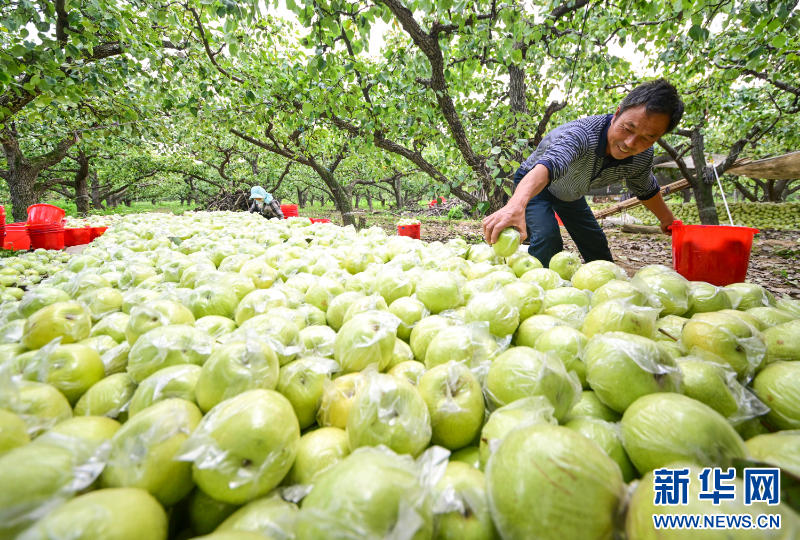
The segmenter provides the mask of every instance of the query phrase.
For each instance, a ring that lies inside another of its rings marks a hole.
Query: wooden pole
[[[595,219],[602,219],[609,216],[630,208],[640,205],[641,202],[638,198],[634,197],[607,208],[594,212]],[[679,181],[668,185],[661,188],[661,194],[665,197],[670,194],[690,187],[689,183],[685,178]]]

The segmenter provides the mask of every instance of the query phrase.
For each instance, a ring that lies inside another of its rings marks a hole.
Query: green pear
[[[97,443],[101,443],[111,439],[116,432],[120,429],[121,425],[118,421],[110,418],[98,416],[76,416],[58,424],[35,440],[36,444],[53,440],[52,435],[68,437],[74,439],[83,439],[90,442]]]
[[[396,316],[400,321],[397,331],[397,337],[407,342],[410,340],[411,333],[418,322],[429,316],[430,313],[424,304],[415,298],[407,297],[402,297],[392,302],[389,306],[389,312]]]
[[[240,269],[239,273],[251,279],[256,287],[260,289],[269,289],[275,282],[278,276],[277,271],[268,265],[265,261],[254,259],[244,263]]]
[[[546,309],[554,306],[568,304],[585,307],[589,307],[591,303],[590,297],[585,291],[572,287],[561,287],[546,291],[543,302],[543,307]]]
[[[145,306],[134,306],[131,310],[125,333],[127,342],[133,346],[140,336],[156,328],[169,325],[183,325],[194,326],[195,318],[189,309],[178,303],[166,300],[159,300],[149,303]]]
[[[557,425],[558,421],[553,416],[554,408],[548,399],[542,396],[535,396],[521,399],[497,409],[488,418],[481,431],[478,456],[480,469],[484,471],[491,455],[510,432],[523,425],[542,423]]]
[[[551,316],[561,320],[566,324],[576,329],[581,329],[583,325],[589,310],[588,308],[571,304],[559,304],[544,310],[543,314]]]
[[[216,500],[206,494],[201,490],[196,488],[191,493],[186,500],[186,510],[190,527],[193,533],[201,535],[209,534],[213,532],[231,515],[239,508],[239,506],[226,503]]]
[[[626,410],[621,423],[624,447],[637,470],[643,474],[654,469],[664,467],[675,461],[689,461],[704,467],[727,467],[734,458],[746,458],[747,452],[743,441],[726,419],[705,404],[680,394],[668,393],[657,393],[640,397]]]
[[[342,284],[336,280],[326,277],[322,277],[319,281],[308,289],[305,294],[305,302],[314,306],[326,313],[333,299],[345,292]]]
[[[752,418],[739,423],[734,426],[737,432],[742,438],[742,439],[746,441],[754,437],[768,433],[770,433],[769,429],[764,425],[760,418]]]
[[[416,457],[428,446],[432,436],[430,415],[425,401],[417,391],[415,387],[405,380],[386,374],[375,373],[368,377],[363,387],[355,394],[355,398],[348,416],[346,429],[350,448],[354,449],[364,446],[375,446],[382,444],[400,454],[410,454]]]
[[[19,343],[23,335],[26,322],[25,318],[24,319],[15,320],[0,326],[0,344],[10,344]]]
[[[739,409],[739,404],[729,388],[729,377],[735,380],[736,374],[727,367],[690,356],[681,358],[677,360],[683,376],[683,394],[689,397],[707,405],[725,417],[732,417]]]
[[[240,300],[236,292],[233,288],[224,286],[220,284],[204,285],[198,286],[190,296],[187,302],[186,306],[192,313],[196,320],[209,315],[218,315],[233,319],[235,312]]]
[[[480,456],[480,451],[479,446],[468,446],[450,454],[450,462],[460,462],[465,463],[474,468],[479,470],[481,469]]]
[[[128,420],[113,436],[111,454],[101,477],[103,487],[138,487],[146,490],[166,506],[171,506],[185,497],[193,489],[191,463],[175,460],[182,445],[201,420],[202,414],[196,405],[185,400],[171,399],[157,403]]]
[[[409,342],[412,350],[417,361],[421,362],[425,362],[428,347],[436,335],[442,330],[452,325],[453,323],[452,319],[443,317],[438,315],[431,315],[420,320],[413,329],[411,333]]]
[[[186,444],[183,458],[192,460],[193,479],[203,491],[218,500],[232,504],[243,504],[266,494],[279,484],[287,474],[296,456],[300,435],[299,425],[290,402],[276,391],[259,389],[247,391],[217,405],[205,416]]]
[[[361,373],[352,373],[339,376],[323,386],[323,392],[317,417],[317,423],[323,427],[337,427],[341,429],[346,429],[347,420],[358,390],[362,387],[365,380]]]
[[[322,397],[325,381],[329,381],[332,373],[338,371],[339,367],[333,360],[317,357],[305,357],[280,367],[279,378],[275,389],[290,401],[297,417],[301,430],[313,425],[316,421],[318,409]]]
[[[559,357],[568,371],[575,372],[584,388],[588,388],[586,380],[586,370],[585,366],[580,358],[588,341],[587,337],[579,331],[569,326],[555,326],[543,332],[536,340],[534,349],[544,353],[553,352]]]
[[[383,369],[391,361],[396,335],[396,330],[399,323],[398,319],[389,313],[381,311],[374,310],[365,312],[355,316],[343,325],[337,334],[334,344],[334,357],[341,367],[343,373],[361,371],[371,364],[378,364],[379,369]]]
[[[612,300],[620,301],[637,306],[648,306],[648,298],[644,292],[628,281],[614,279],[606,283],[595,290],[591,298],[591,306],[594,307],[602,303]]]
[[[593,292],[612,280],[618,280],[625,279],[625,274],[623,270],[609,261],[596,260],[585,264],[579,267],[572,278],[572,286],[579,289],[588,290]]]
[[[301,350],[300,343],[300,330],[297,325],[282,317],[271,314],[282,308],[274,308],[270,314],[259,315],[244,322],[237,332],[231,335],[232,340],[247,336],[251,333],[255,333],[259,339],[265,341],[275,352],[281,366],[293,361]]]
[[[481,385],[465,364],[453,360],[430,369],[420,378],[417,389],[427,405],[431,420],[432,434],[431,442],[452,451],[464,447],[474,440],[480,432],[484,418],[484,400]]]
[[[386,367],[386,372],[401,363],[409,361],[414,361],[414,355],[409,345],[398,337],[396,338],[391,360]]]
[[[205,333],[214,339],[218,339],[237,330],[237,324],[231,319],[217,315],[209,315],[196,320],[194,324],[195,328]]]
[[[717,313],[733,316],[737,318],[750,325],[760,332],[766,331],[767,327],[761,320],[748,313],[742,311],[738,311],[733,309],[724,309],[726,310],[721,310]]]
[[[670,342],[676,342],[680,339],[683,327],[687,323],[688,319],[674,315],[669,315],[656,320],[653,338],[655,341]]]
[[[750,456],[757,461],[781,468],[800,478],[800,433],[796,432],[781,432],[758,435],[746,441],[746,446]]]
[[[105,366],[96,351],[84,345],[74,344],[55,346],[49,346],[40,350],[25,367],[23,375],[25,379],[49,384],[63,393],[72,406],[76,404],[82,395],[96,383],[105,377]]]
[[[196,401],[205,414],[219,403],[248,390],[259,389],[274,390],[278,382],[280,368],[277,356],[267,344],[253,339],[228,342],[216,350],[202,366],[195,388]]]
[[[24,421],[16,414],[8,410],[0,409],[0,456],[6,452],[15,448],[28,444],[31,439],[27,432],[27,427]]]
[[[503,293],[506,298],[519,313],[520,322],[532,316],[540,314],[545,306],[546,300],[546,295],[544,290],[536,284],[517,281],[503,287]]]
[[[416,298],[433,314],[437,314],[444,311],[460,307],[464,301],[459,282],[454,275],[448,272],[428,271],[423,275],[422,280],[416,285]]]
[[[317,325],[315,326],[310,326],[300,330],[299,336],[302,349],[300,356],[312,356],[328,358],[333,358],[334,354],[334,344],[336,336],[336,332],[328,326],[323,326]]]
[[[377,294],[372,295],[357,299],[353,302],[347,310],[342,320],[343,325],[350,321],[354,317],[368,311],[379,311],[388,312],[388,305],[381,296]]]
[[[129,319],[129,314],[117,312],[109,314],[92,327],[90,334],[91,337],[108,336],[118,343],[126,341],[125,332]]]
[[[768,328],[793,321],[800,320],[800,317],[793,314],[777,308],[769,306],[748,309],[746,312],[759,320],[764,324],[765,328]]]
[[[498,352],[499,346],[489,333],[489,323],[479,321],[465,325],[451,326],[443,329],[435,335],[426,349],[425,366],[429,369],[453,360],[466,363],[469,368],[475,368],[486,362],[490,361]]]
[[[752,382],[752,388],[759,399],[770,409],[765,418],[766,423],[779,430],[800,429],[800,363],[779,361],[771,364],[761,371]]]
[[[565,325],[565,322],[552,316],[543,314],[530,317],[522,321],[514,335],[513,342],[515,346],[535,347],[535,343],[539,336],[549,329],[556,326]]]
[[[622,415],[618,413],[601,402],[593,390],[584,390],[579,401],[561,421],[565,423],[577,418],[595,418],[613,423],[621,421]]]
[[[545,354],[528,347],[514,347],[500,355],[493,361],[485,380],[485,390],[488,401],[498,408],[520,399],[537,395],[546,397],[555,409],[554,415],[558,420],[565,416],[580,397],[580,383],[577,376],[567,372],[562,362],[553,354]]]
[[[156,328],[141,336],[133,346],[129,354],[127,370],[132,379],[138,384],[151,375],[164,368],[181,364],[188,364],[203,365],[211,355],[212,349],[212,342],[209,336],[191,326],[183,325],[170,325]]]
[[[725,309],[732,309],[732,304],[730,299],[723,288],[715,286],[709,283],[695,281],[690,283],[691,308],[683,315],[689,319],[695,314],[719,311]]]
[[[762,361],[766,353],[766,347],[763,341],[763,336],[751,326],[735,316],[722,313],[703,313],[694,316],[691,320],[684,325],[681,335],[681,342],[684,348],[690,350],[695,347],[711,352],[725,360],[737,373],[741,378],[752,372]]]
[[[505,258],[511,256],[516,253],[519,247],[521,238],[520,232],[515,227],[507,227],[501,231],[497,238],[497,240],[492,246],[493,251],[497,256]]]
[[[520,323],[519,311],[504,295],[491,293],[480,293],[472,296],[467,304],[464,319],[465,324],[480,321],[489,322],[489,330],[491,334],[500,337],[511,335],[516,331]]]
[[[571,280],[581,265],[580,259],[577,254],[567,251],[563,251],[554,255],[549,262],[549,268],[558,273],[561,278],[568,281]]]
[[[123,299],[123,294],[118,290],[109,286],[85,292],[78,297],[78,301],[85,305],[91,317],[92,322],[96,323],[109,314],[116,312],[120,312]]]
[[[372,295],[375,291],[375,276],[370,273],[364,272],[347,278],[346,279],[345,292],[358,292],[362,295]]]
[[[506,437],[489,461],[486,474],[490,509],[501,538],[536,538],[544,540],[574,540],[590,538],[609,538],[613,536],[614,522],[625,497],[625,485],[618,465],[597,445],[573,430],[558,426],[539,424],[516,429]]]
[[[300,438],[297,456],[287,478],[290,484],[310,485],[315,483],[321,475],[350,454],[346,431],[335,427],[323,427],[307,433]]]
[[[387,374],[405,380],[414,386],[418,386],[420,380],[427,370],[424,364],[415,360],[409,360],[399,364],[386,371]]]
[[[399,456],[384,449],[362,448],[350,454],[320,477],[310,494],[303,500],[302,507],[295,521],[295,532],[297,540],[315,540],[352,538],[355,530],[358,538],[385,538],[393,531],[402,530],[404,537],[410,540],[430,539],[433,535],[433,518],[430,497],[419,483],[415,463],[407,456]],[[401,521],[408,512],[415,516],[413,521]]]
[[[607,301],[592,308],[586,317],[582,327],[582,332],[588,337],[608,332],[624,332],[628,334],[649,338],[653,337],[654,330],[657,313],[655,309],[627,304],[621,301]]]
[[[766,502],[754,502],[746,507],[743,495],[745,488],[741,475],[725,483],[733,488],[736,495],[736,499],[722,499],[716,506],[712,500],[699,499],[703,484],[698,479],[703,469],[692,462],[677,462],[669,464],[670,469],[688,469],[690,481],[687,490],[687,505],[681,505],[679,511],[673,506],[654,505],[657,498],[655,491],[656,484],[653,472],[648,472],[633,488],[629,500],[625,523],[627,538],[641,540],[691,540],[699,538],[734,540],[760,539],[765,540],[786,540],[797,537],[800,532],[800,522],[797,518],[797,514],[784,503],[772,507]],[[700,516],[723,515],[749,516],[754,525],[757,517],[767,514],[780,516],[781,529],[763,530],[734,529],[718,530],[697,530],[676,528],[670,529],[666,528],[658,529],[654,528],[654,516],[678,513]]]
[[[251,502],[236,511],[217,528],[215,535],[209,538],[219,538],[224,540],[223,534],[237,534],[257,533],[259,538],[284,539],[294,538],[294,521],[299,510],[296,504],[283,500],[279,495],[275,494]],[[229,540],[248,540],[243,536],[231,536]]]
[[[766,330],[763,335],[767,350],[764,362],[769,363],[780,361],[800,361],[800,320],[796,320],[777,325]]]
[[[60,337],[62,344],[76,343],[88,337],[91,329],[91,320],[87,311],[82,305],[76,302],[59,302],[45,307],[39,310],[26,320],[21,343],[28,349],[38,349]]]
[[[785,311],[791,313],[800,317],[800,300],[789,298],[791,297],[785,297],[776,301],[776,307]]]
[[[53,510],[33,527],[20,536],[18,540],[49,540],[53,538],[72,538],[78,530],[82,540],[167,540],[168,522],[166,513],[156,499],[142,489],[130,488],[117,489],[105,489],[82,495]]]
[[[21,380],[14,383],[12,389],[5,388],[0,395],[0,408],[6,409],[20,416],[27,425],[28,434],[33,438],[42,432],[73,416],[72,408],[66,397],[60,391],[48,384]]]
[[[594,418],[577,418],[565,424],[565,427],[572,429],[598,444],[608,456],[612,458],[619,466],[623,476],[624,481],[627,483],[638,477],[637,472],[624,449],[621,439],[618,425]]]
[[[637,273],[633,280],[634,284],[658,298],[662,307],[660,315],[664,317],[668,315],[682,315],[690,309],[692,300],[690,282],[676,272],[670,271],[646,274]]]
[[[507,259],[507,265],[514,271],[515,275],[519,278],[529,271],[534,269],[543,268],[543,266],[539,260],[525,252],[519,252],[519,251]]]
[[[451,460],[447,465],[443,476],[433,490],[434,505],[437,509],[436,519],[437,539],[492,540],[499,538],[493,523],[488,504],[484,474],[479,470],[465,463]]]
[[[181,364],[160,370],[143,380],[136,389],[129,406],[128,412],[130,418],[158,402],[168,399],[180,399],[196,403],[195,387],[201,371],[201,367],[193,364]]]
[[[723,288],[731,300],[734,309],[745,311],[751,308],[766,306],[774,306],[776,301],[773,295],[763,287],[759,285],[751,283],[735,283]]]
[[[53,304],[63,302],[67,302],[71,300],[70,295],[60,289],[40,286],[28,291],[24,294],[19,303],[18,309],[23,318],[27,319],[41,309]]]
[[[679,392],[681,385],[681,372],[674,360],[658,343],[644,337],[618,332],[611,332],[604,334],[599,334],[590,339],[586,347],[583,359],[586,365],[587,381],[599,399],[606,405],[621,414],[634,402],[644,395],[661,392]]]
[[[286,295],[278,289],[257,289],[244,297],[235,309],[235,322],[239,327],[246,321],[258,315],[266,314],[272,309],[278,307],[288,307],[288,301]]]
[[[382,296],[388,306],[399,298],[410,296],[414,291],[414,287],[409,278],[400,268],[385,267],[380,273],[376,281],[376,292]]]
[[[127,417],[127,408],[136,390],[137,386],[127,373],[118,373],[109,376],[96,383],[79,399],[74,408],[74,414],[80,416],[104,416],[112,418],[116,418],[120,416]]]

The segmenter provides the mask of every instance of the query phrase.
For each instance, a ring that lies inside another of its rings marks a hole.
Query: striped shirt
[[[528,172],[538,164],[542,164],[550,171],[548,189],[553,196],[565,201],[574,201],[586,195],[590,190],[623,182],[641,200],[646,200],[655,196],[659,191],[659,187],[652,173],[654,151],[651,147],[639,154],[618,160],[606,155],[608,131],[613,114],[592,116],[576,120],[562,125],[550,132],[526,161],[521,165],[520,169]]]

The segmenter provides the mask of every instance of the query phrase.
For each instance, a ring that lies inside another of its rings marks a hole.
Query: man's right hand
[[[511,202],[500,210],[484,218],[482,224],[482,228],[485,240],[490,245],[495,244],[500,234],[505,228],[514,227],[520,232],[521,241],[527,237],[527,225],[525,219],[525,206],[520,208]]]

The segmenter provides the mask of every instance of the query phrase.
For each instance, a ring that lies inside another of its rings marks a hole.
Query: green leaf
[[[310,116],[314,109],[313,105],[309,103],[304,103],[302,106],[302,110],[304,115]]]
[[[703,28],[697,25],[693,25],[690,29],[688,33],[689,37],[695,41],[701,41],[703,38]]]
[[[779,49],[784,47],[786,43],[787,39],[786,35],[782,34],[779,34],[772,39],[771,43],[774,47],[779,48]]]

